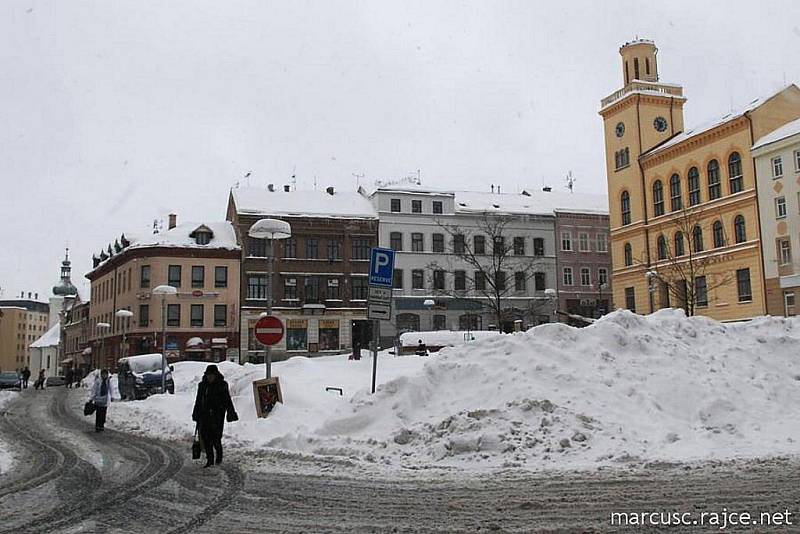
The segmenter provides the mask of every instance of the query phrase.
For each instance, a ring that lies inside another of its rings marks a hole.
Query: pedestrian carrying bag
[[[84,415],[87,416],[92,415],[96,410],[96,406],[93,401],[89,400],[91,401],[86,402],[84,408]]]
[[[196,427],[193,440],[192,447],[192,460],[200,459],[202,451],[202,445],[200,440],[198,436],[198,427]]]

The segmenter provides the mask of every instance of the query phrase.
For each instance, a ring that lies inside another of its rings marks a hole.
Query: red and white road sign
[[[274,316],[264,316],[255,324],[255,335],[259,342],[265,345],[274,345],[278,343],[283,339],[284,333],[284,326],[280,319]]]

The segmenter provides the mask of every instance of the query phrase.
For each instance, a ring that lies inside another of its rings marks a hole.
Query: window
[[[544,256],[544,238],[533,238],[533,250],[534,256]]]
[[[709,162],[707,167],[708,181],[709,201],[720,198],[721,196],[720,174],[718,161],[714,159]]]
[[[750,273],[749,268],[744,268],[736,271],[738,298],[739,302],[747,302],[752,301],[752,295],[750,279]]]
[[[397,315],[396,320],[396,328],[399,333],[411,331],[420,331],[420,319],[419,315],[410,313],[402,313]]]
[[[331,261],[337,260],[341,259],[340,250],[340,244],[338,240],[329,239],[327,244],[328,258]]]
[[[663,235],[659,235],[657,239],[657,254],[658,260],[667,260],[667,246],[665,237]]]
[[[525,255],[525,241],[523,237],[513,237],[513,249],[515,255]]]
[[[546,289],[546,273],[542,272],[535,272],[534,275],[534,287],[536,291],[542,291]]]
[[[283,239],[283,244],[284,258],[297,258],[297,242],[295,238],[289,238],[284,240]]]
[[[353,238],[352,241],[352,259],[357,260],[368,260],[370,252],[370,242],[368,238]]]
[[[195,327],[202,327],[203,325],[204,306],[201,304],[192,304],[190,308],[190,326]]]
[[[626,287],[624,293],[625,291],[625,298],[626,308],[632,312],[636,312],[635,287]]]
[[[506,273],[503,271],[495,271],[495,289],[498,291],[502,291],[506,289]]]
[[[781,178],[783,175],[783,165],[781,155],[771,159],[773,175],[773,178]]]
[[[486,290],[486,274],[482,271],[475,271],[474,276],[474,285],[476,290],[482,291]]]
[[[714,248],[719,248],[725,246],[724,232],[722,222],[718,220],[713,223],[712,231],[713,235]]]
[[[780,219],[786,217],[786,206],[785,197],[780,196],[775,199],[775,204],[776,218]]]
[[[568,286],[573,286],[573,273],[571,267],[563,267],[562,273],[562,277],[563,285]]]
[[[169,265],[168,270],[168,285],[178,288],[181,286],[181,265]]]
[[[678,174],[673,174],[670,179],[670,189],[671,207],[671,211],[677,211],[683,208],[682,204],[681,189],[680,179]]]
[[[743,183],[741,159],[738,153],[734,152],[729,156],[728,163],[729,180],[730,188],[730,193],[733,194],[743,191]]]
[[[625,243],[624,248],[624,260],[625,266],[632,266],[633,264],[632,248],[630,244],[631,243]]]
[[[391,212],[394,212],[399,213],[401,210],[401,200],[396,198],[392,198],[390,202],[390,208]]]
[[[580,273],[581,283],[582,286],[591,286],[591,270],[587,267],[581,267]]]
[[[708,297],[706,277],[704,276],[697,276],[694,281],[694,286],[695,306],[708,306]]]
[[[419,269],[413,269],[412,272],[412,289],[424,289],[424,271]]]
[[[262,274],[253,274],[248,275],[247,298],[249,299],[264,300],[267,298],[267,276]]]
[[[140,328],[145,328],[149,327],[150,318],[149,317],[149,305],[144,304],[139,306],[139,324],[138,322]]]
[[[204,231],[200,231],[195,234],[195,240],[198,245],[206,245],[210,243],[211,235],[209,232]]]
[[[571,232],[561,232],[561,247],[562,251],[572,251],[571,240]]]
[[[588,233],[579,233],[579,250],[582,252],[586,252],[590,251],[589,242],[589,238]]]
[[[308,347],[308,331],[306,321],[297,321],[297,325],[290,326],[287,323],[286,334],[286,351],[305,351]]]
[[[227,326],[227,306],[223,304],[214,305],[214,327],[223,327]]]
[[[317,238],[306,238],[306,259],[314,259],[318,258],[319,252],[319,243]]]
[[[701,227],[698,225],[696,225],[693,230],[692,234],[693,248],[692,246],[694,252],[702,252],[704,248],[703,243],[703,236]]]
[[[476,235],[473,239],[473,246],[475,255],[485,255],[485,236],[480,235]]]
[[[795,300],[795,296],[794,292],[785,292],[784,295],[785,310],[785,314],[788,318],[796,315]]]
[[[695,167],[691,167],[687,175],[689,198],[689,205],[692,206],[699,204],[701,200],[700,193],[700,178],[698,169]]]
[[[653,185],[653,187],[654,216],[660,216],[665,214],[664,206],[663,185],[660,180],[656,180],[656,181]]]
[[[422,213],[422,201],[420,200],[412,200],[411,204],[412,206],[412,213]]]
[[[191,271],[191,288],[204,288],[204,266],[192,266]]]
[[[433,233],[432,236],[432,251],[436,253],[444,253],[444,235],[439,233]]]
[[[433,270],[433,290],[445,290],[445,274],[443,270]]]
[[[215,288],[223,288],[227,287],[228,283],[228,266],[215,266]]]
[[[505,245],[505,240],[503,236],[493,236],[493,254],[498,256],[503,255],[507,252]]]
[[[437,331],[446,329],[446,315],[437,314],[433,316],[433,329]]]
[[[248,256],[253,257],[267,257],[267,243],[266,239],[261,239],[252,237],[248,237]]]
[[[284,281],[284,300],[297,300],[297,279],[293,277],[287,277]]]
[[[148,265],[142,265],[140,268],[140,288],[150,288],[150,281],[151,267]]]
[[[460,234],[455,234],[453,237],[453,252],[456,254],[463,255],[465,252],[465,240],[464,235]]]
[[[787,238],[783,238],[778,240],[779,265],[785,265],[790,264],[792,260],[791,253],[791,249],[790,240]]]
[[[390,248],[396,251],[402,251],[402,232],[390,232]]]
[[[367,298],[368,289],[367,278],[365,277],[353,277],[352,280],[352,300],[366,300]]]
[[[629,149],[627,147],[623,149],[615,152],[615,170],[619,170],[628,166],[630,162],[630,156]]]
[[[393,273],[393,289],[403,289],[403,269],[395,269]]]
[[[634,58],[634,79],[638,80],[640,79],[639,60],[638,58]]]
[[[176,327],[180,326],[180,304],[167,304],[167,326],[171,326]]]
[[[734,219],[734,227],[735,243],[743,243],[747,240],[746,235],[745,218],[741,215],[737,215]]]
[[[515,286],[515,291],[526,291],[526,276],[524,272],[519,272],[515,272],[514,278]]]
[[[443,206],[441,201],[433,201],[432,204],[432,210],[433,214],[442,214],[443,212]]]
[[[607,268],[599,268],[598,271],[598,282],[599,286],[607,286],[608,284],[608,272]]]
[[[331,278],[327,280],[327,289],[326,300],[341,300],[339,278]]]
[[[316,303],[320,302],[320,278],[317,276],[308,276],[304,278],[304,300],[308,303]]]
[[[412,252],[424,252],[424,239],[422,233],[411,233],[412,244]]]
[[[454,273],[454,290],[458,291],[462,290],[466,290],[466,275],[465,271],[461,270],[455,270]]]
[[[685,254],[684,241],[684,237],[682,232],[679,231],[674,234],[674,252],[676,257],[682,256]]]
[[[795,166],[795,170],[796,172],[800,172],[800,150],[798,150],[794,152]]]
[[[621,195],[621,207],[622,225],[627,225],[631,224],[631,215],[630,196],[627,191],[623,191]]]

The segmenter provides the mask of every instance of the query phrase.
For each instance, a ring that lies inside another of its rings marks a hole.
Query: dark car
[[[21,389],[21,384],[22,380],[20,375],[16,372],[2,372],[0,375],[0,389]]]
[[[46,378],[46,384],[48,387],[53,386],[63,386],[66,382],[66,378],[63,376],[54,376]]]
[[[165,363],[162,359],[162,355],[155,353],[122,358],[118,360],[118,371],[117,378],[120,397],[125,400],[141,400],[153,394],[158,394],[162,392],[162,367]],[[171,366],[167,366],[165,378],[167,392],[174,395],[174,384]]]

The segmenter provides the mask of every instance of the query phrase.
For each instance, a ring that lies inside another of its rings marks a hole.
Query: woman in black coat
[[[198,430],[206,452],[207,459],[206,468],[222,462],[222,445],[221,440],[227,413],[227,421],[232,422],[238,420],[230,395],[228,386],[216,365],[208,365],[202,380],[199,385],[196,399],[193,411],[192,418],[198,425]],[[214,456],[216,450],[216,461]]]

